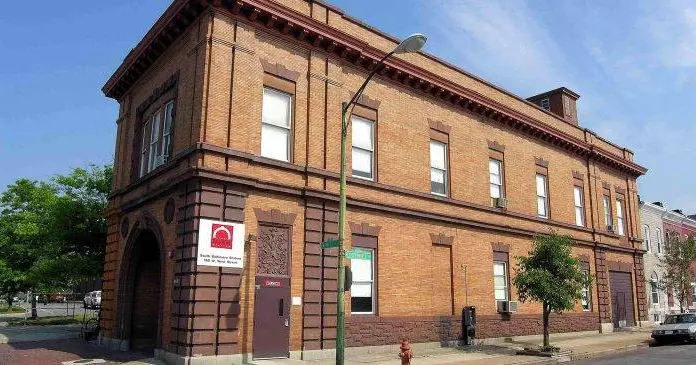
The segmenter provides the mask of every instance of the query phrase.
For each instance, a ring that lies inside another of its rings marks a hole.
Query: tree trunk
[[[8,294],[6,299],[8,304],[8,308],[12,308],[13,302],[13,294]]]
[[[37,313],[37,306],[36,293],[32,292],[31,293],[31,318],[32,320],[36,320],[38,316]]]
[[[546,350],[550,345],[549,338],[549,318],[550,310],[549,306],[545,303],[543,303],[543,346]]]

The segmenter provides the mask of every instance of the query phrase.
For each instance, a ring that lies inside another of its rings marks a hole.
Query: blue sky
[[[582,95],[578,105],[581,125],[633,150],[637,161],[651,170],[638,180],[642,198],[651,201],[662,200],[672,207],[696,214],[696,194],[692,184],[695,180],[696,130],[691,109],[696,89],[696,2],[676,0],[555,1],[483,0],[334,0],[334,4],[349,14],[398,37],[420,32],[430,36],[426,50],[523,97],[564,85]],[[170,1],[150,0],[71,1],[70,5],[44,0],[27,12],[26,4],[11,1],[0,15],[0,161],[0,190],[20,176],[41,179],[91,162],[106,163],[113,158],[117,104],[101,95],[101,86],[166,7]]]

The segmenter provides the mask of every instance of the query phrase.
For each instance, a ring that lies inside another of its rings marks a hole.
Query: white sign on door
[[[199,224],[197,264],[203,266],[230,267],[239,268],[243,268],[244,243],[245,231],[245,224],[216,221],[201,219]]]

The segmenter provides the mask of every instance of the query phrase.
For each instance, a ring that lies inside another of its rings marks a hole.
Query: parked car
[[[100,291],[93,291],[86,294],[83,300],[84,306],[86,308],[99,308],[101,305],[101,296],[102,292]]]
[[[651,336],[654,340],[656,344],[671,342],[683,342],[687,341],[692,342],[696,342],[696,313],[683,313],[681,314],[675,314],[667,315],[664,322],[653,330]]]
[[[55,303],[63,303],[67,301],[66,296],[67,295],[61,294],[51,294],[49,300],[50,302]]]

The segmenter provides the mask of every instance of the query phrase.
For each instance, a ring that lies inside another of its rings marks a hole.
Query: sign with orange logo
[[[216,221],[201,219],[199,225],[197,264],[203,266],[230,267],[239,268],[243,268],[244,240],[244,224]]]

